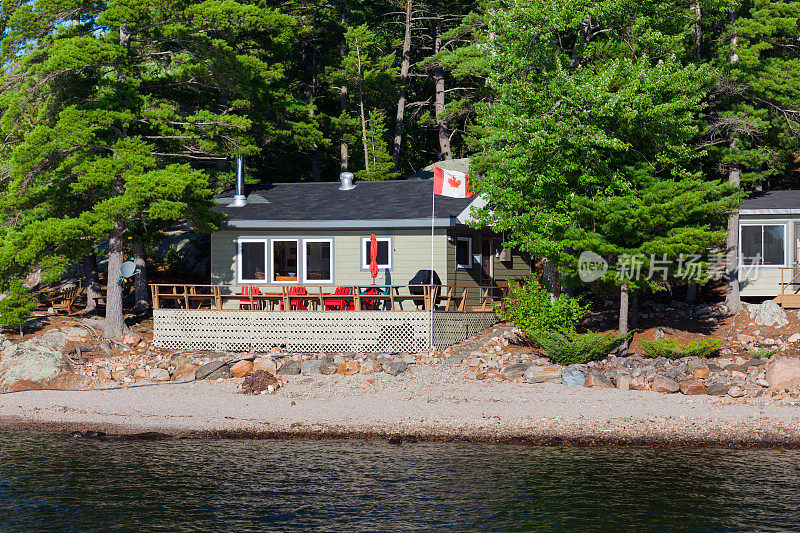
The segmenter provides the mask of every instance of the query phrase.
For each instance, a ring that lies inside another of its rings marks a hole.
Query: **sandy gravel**
[[[646,443],[677,442],[800,445],[800,406],[766,399],[737,400],[704,396],[662,395],[654,392],[599,390],[550,384],[490,383],[464,380],[463,369],[441,365],[415,365],[406,373],[395,378],[383,373],[364,376],[294,376],[276,395],[248,396],[236,393],[240,380],[156,386],[105,391],[32,391],[0,395],[0,428],[25,427],[56,429],[92,429],[123,433],[153,431],[185,436],[375,436],[402,435],[422,438],[544,442]],[[358,387],[368,379],[375,380],[366,388]]]

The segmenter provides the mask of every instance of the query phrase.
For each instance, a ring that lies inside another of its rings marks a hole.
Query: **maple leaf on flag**
[[[460,186],[461,182],[461,181],[456,179],[455,176],[450,176],[450,177],[448,181],[449,185],[454,188],[458,188]]]

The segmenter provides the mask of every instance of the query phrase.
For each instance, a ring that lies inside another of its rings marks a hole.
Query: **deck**
[[[796,268],[790,268],[780,267],[781,276],[780,287],[780,292],[775,300],[781,307],[789,309],[796,309],[800,308],[800,269]]]
[[[243,294],[243,286],[167,284],[151,285],[154,311],[154,344],[165,348],[243,352],[266,352],[277,346],[289,352],[385,353],[418,352],[430,348],[431,338],[437,350],[455,344],[497,322],[493,307],[500,304],[505,287],[473,287],[410,285],[352,286],[349,294],[334,294],[333,288],[316,287],[305,294],[290,294],[292,288],[260,286],[258,293]]]

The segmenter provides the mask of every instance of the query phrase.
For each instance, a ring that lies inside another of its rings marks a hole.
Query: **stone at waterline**
[[[794,389],[800,386],[800,359],[787,357],[775,357],[766,367],[766,374],[765,378],[772,390]]]
[[[45,383],[46,388],[59,389],[83,389],[89,387],[91,383],[91,379],[87,376],[82,375],[72,372],[66,372],[50,380]]]
[[[327,360],[322,361],[318,369],[320,374],[327,375],[332,375],[338,373],[338,364],[329,359],[325,359]]]
[[[200,366],[196,372],[196,380],[202,380],[206,379],[210,380],[219,379],[226,379],[231,377],[230,368],[225,362],[218,360],[214,360]]]
[[[240,360],[232,365],[230,369],[231,375],[232,377],[237,378],[243,377],[252,372],[254,365],[252,361],[246,360]]]
[[[320,359],[309,359],[301,362],[301,375],[310,375],[319,373],[322,360]]]
[[[614,383],[606,376],[598,372],[591,372],[587,374],[584,382],[584,386],[590,388],[599,388],[614,389],[615,387]]]
[[[514,381],[519,378],[523,376],[529,366],[529,365],[522,363],[517,363],[506,366],[502,369],[501,373],[507,380]]]
[[[568,366],[563,369],[561,378],[563,385],[568,386],[583,386],[585,381],[586,376],[585,372],[581,371],[580,369],[573,366]]]
[[[652,390],[663,393],[673,393],[677,392],[680,388],[679,383],[675,380],[660,374],[654,377],[653,381],[651,386]]]
[[[531,365],[525,372],[523,376],[523,381],[527,383],[542,383],[546,382],[551,383],[561,383],[562,377],[562,367],[557,365]]]
[[[165,369],[158,368],[154,368],[149,370],[149,380],[155,382],[161,382],[170,380],[170,376],[169,372]]]
[[[396,376],[406,371],[408,367],[407,362],[394,360],[392,361],[385,362],[382,366],[383,371],[393,376]]]
[[[683,380],[679,384],[680,392],[685,395],[702,395],[706,394],[707,390],[706,386],[701,379],[695,378],[691,378]]]
[[[291,359],[286,361],[278,370],[278,375],[297,375],[301,374],[301,364],[297,361]]]
[[[198,367],[195,365],[190,363],[186,363],[176,368],[171,377],[171,381],[176,381],[180,382],[185,381],[191,381],[195,380],[196,375]]]
[[[7,392],[18,392],[32,390],[38,390],[43,388],[45,386],[41,383],[23,379],[17,381],[13,383],[8,387]],[[2,387],[0,387],[0,391],[2,391]]]
[[[716,383],[707,385],[707,392],[706,390],[707,395],[714,396],[726,396],[728,392],[727,388],[724,384],[720,383]]]

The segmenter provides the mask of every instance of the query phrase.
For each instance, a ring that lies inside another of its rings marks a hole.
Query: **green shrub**
[[[8,285],[7,289],[4,291],[5,297],[0,300],[0,324],[12,327],[19,326],[20,330],[20,334],[22,334],[22,326],[36,308],[36,303],[33,297],[20,280],[11,280]]]
[[[548,357],[556,363],[562,365],[576,364],[605,358],[610,352],[621,345],[632,336],[632,332],[625,335],[616,335],[612,333],[601,334],[592,332],[583,334],[567,331],[563,332],[555,331],[540,331],[533,336],[536,343],[547,353]]]
[[[748,347],[747,349],[748,355],[753,358],[759,359],[763,358],[766,359],[779,352],[781,348],[752,348]]]
[[[535,336],[538,332],[561,331],[572,331],[577,323],[582,319],[586,312],[585,308],[576,299],[563,294],[552,303],[548,293],[533,276],[525,280],[524,285],[511,284],[502,309],[497,309],[498,316],[513,323],[524,331],[530,336]]]
[[[721,341],[717,339],[703,339],[690,342],[684,345],[678,344],[675,339],[662,339],[664,340],[644,341],[639,345],[645,355],[652,358],[663,357],[670,359],[677,359],[685,357],[701,357],[706,358],[716,353],[719,348]]]

